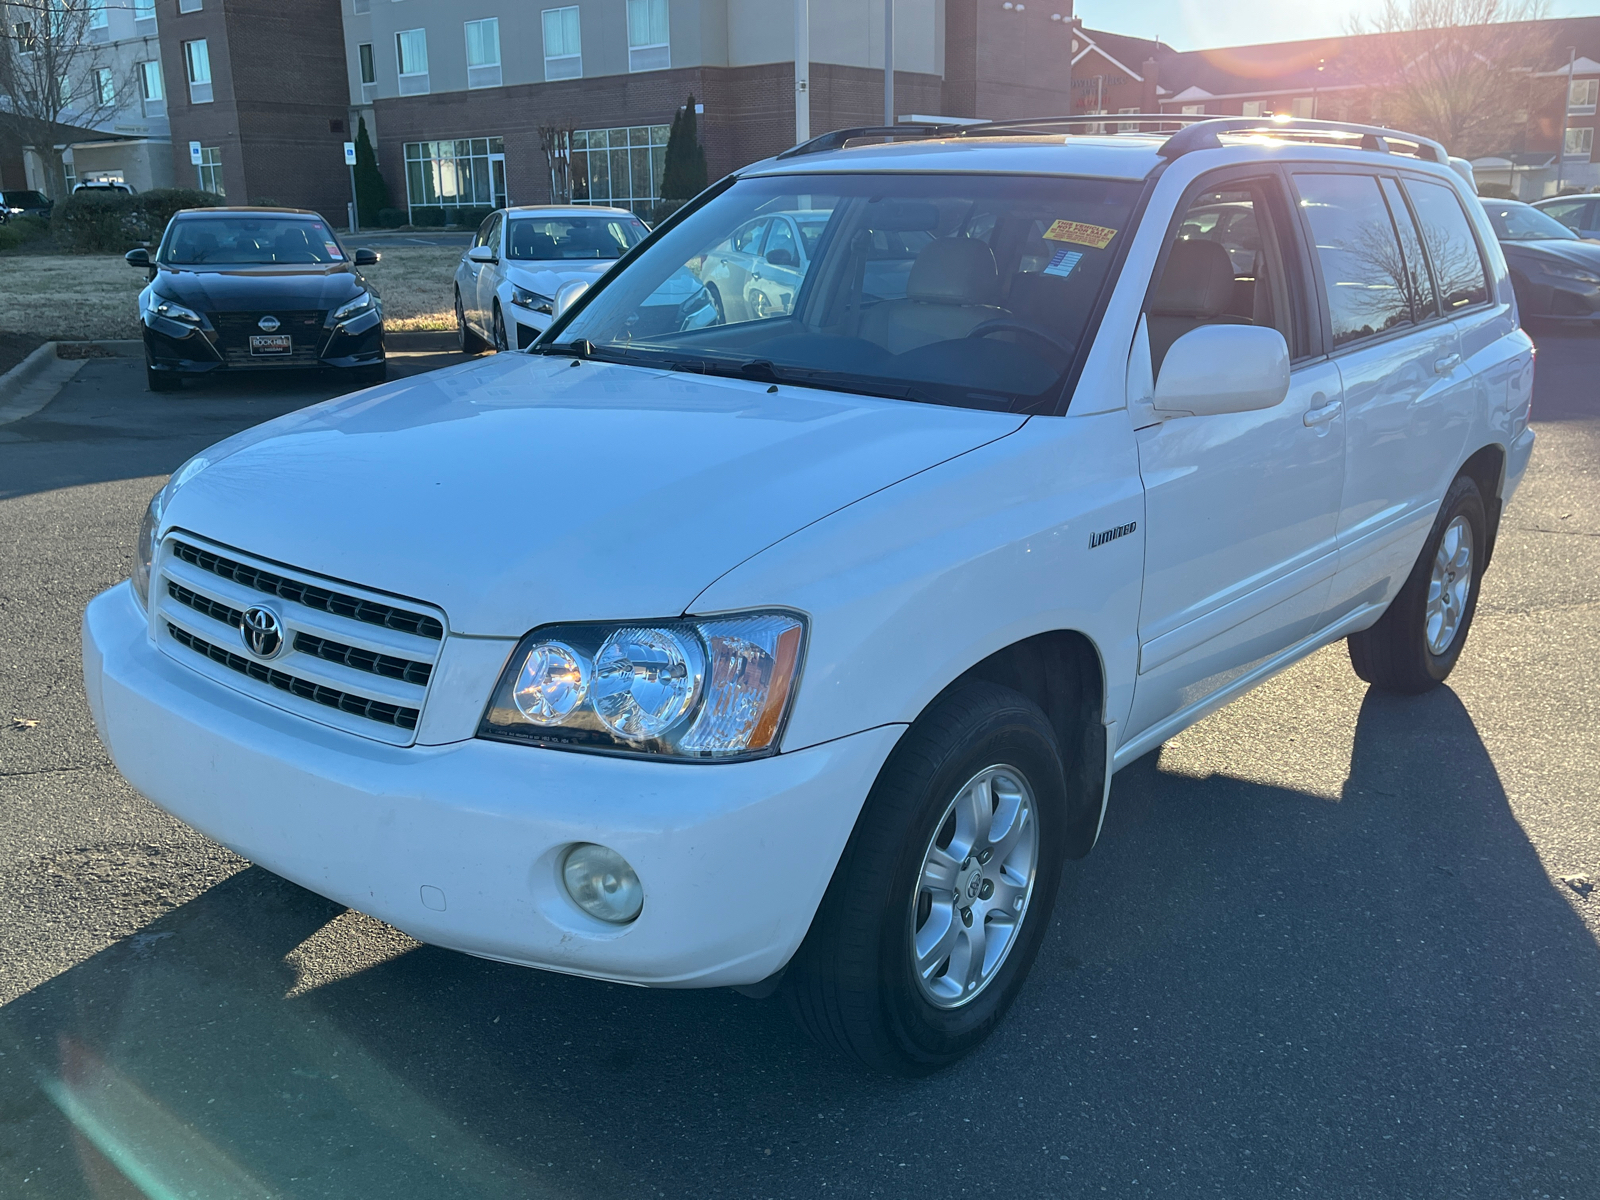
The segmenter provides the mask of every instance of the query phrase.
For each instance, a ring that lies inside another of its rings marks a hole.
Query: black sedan
[[[149,387],[155,392],[177,388],[185,374],[326,367],[345,369],[362,385],[383,380],[386,360],[380,297],[358,270],[379,260],[376,252],[359,248],[351,258],[321,216],[304,210],[236,207],[182,210],[171,219],[154,257],[143,247],[125,255],[131,265],[149,271],[150,281],[139,298]]]
[[[1508,263],[1521,316],[1554,323],[1590,325],[1600,323],[1600,243],[1580,239],[1572,230],[1533,206],[1516,201],[1484,199],[1484,205]]]
[[[45,220],[50,219],[53,206],[52,201],[36,190],[22,189],[0,191],[0,223],[4,223],[12,217],[30,216]]]

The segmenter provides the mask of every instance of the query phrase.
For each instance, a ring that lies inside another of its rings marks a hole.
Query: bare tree
[[[1506,151],[1524,130],[1532,71],[1548,69],[1551,49],[1545,22],[1549,0],[1385,0],[1373,18],[1352,20],[1351,33],[1381,35],[1364,39],[1360,69],[1364,82],[1375,92],[1385,123],[1442,141],[1451,154],[1470,158]]]
[[[56,197],[65,194],[64,149],[112,116],[135,83],[131,73],[118,76],[109,45],[93,40],[96,17],[108,0],[0,0],[0,18],[5,23],[0,42],[0,136],[35,150],[45,167],[48,188]]]
[[[551,204],[569,204],[572,198],[571,145],[574,131],[571,126],[543,125],[539,127],[541,147],[549,165]]]

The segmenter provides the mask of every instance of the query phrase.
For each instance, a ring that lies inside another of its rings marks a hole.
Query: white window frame
[[[148,117],[163,116],[167,112],[164,93],[164,81],[159,60],[147,60],[139,63],[139,75],[140,91],[143,113]]]
[[[500,86],[502,81],[501,62],[501,50],[498,17],[491,17],[464,22],[463,27],[467,64],[467,85],[469,89]],[[473,62],[474,52],[473,39],[474,29],[479,32],[479,45],[482,50],[485,33],[492,33],[493,43],[493,61]]]
[[[1180,115],[1188,116],[1205,114],[1205,107],[1203,103],[1201,104],[1185,104],[1181,106]]]
[[[582,77],[582,50],[581,13],[578,5],[570,5],[541,11],[541,33],[544,56],[544,78],[548,81]],[[550,26],[553,18],[561,22],[559,54],[551,54]],[[569,42],[575,42],[576,49]]]
[[[355,15],[365,15],[370,13],[371,9],[371,0],[352,0],[352,13]]]
[[[1313,119],[1315,115],[1315,98],[1310,96],[1293,97],[1290,102],[1289,115],[1296,119]]]
[[[1594,136],[1594,127],[1584,127],[1570,128],[1566,130],[1563,152],[1563,158],[1587,160],[1592,156]]]
[[[203,4],[203,0],[178,0],[177,6],[179,13],[191,13],[201,11]]]
[[[154,0],[134,0],[133,8],[135,21],[155,20],[155,7]]]
[[[417,95],[426,94],[430,91],[426,28],[414,28],[395,32],[396,61],[400,95]],[[402,39],[414,34],[420,38],[421,58],[420,64],[413,62],[412,67],[420,65],[421,69],[407,72]]]
[[[106,29],[109,23],[106,0],[89,0],[90,18],[87,26],[91,29]]]
[[[629,46],[629,71],[632,73],[670,69],[670,0],[627,0],[626,14]],[[637,41],[635,36],[639,23],[646,27]],[[660,40],[643,40],[656,37],[660,34]]]
[[[181,43],[191,104],[211,103],[214,97],[207,39],[196,39]],[[199,48],[197,57],[195,47]]]
[[[1569,84],[1568,113],[1582,115],[1595,113],[1600,95],[1600,78],[1572,79]]]
[[[1242,105],[1242,116],[1248,118],[1258,118],[1269,115],[1265,110],[1266,106],[1265,101],[1244,101]]]
[[[117,104],[115,77],[111,67],[97,67],[94,72],[95,86],[95,91],[99,104],[113,107]]]
[[[210,192],[221,197],[226,197],[223,182],[220,147],[202,147],[201,160],[197,167],[197,177],[199,190]]]

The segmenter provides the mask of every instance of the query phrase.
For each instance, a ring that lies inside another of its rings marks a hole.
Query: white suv
[[[1020,989],[1050,920],[1062,862],[1093,847],[1114,771],[1316,648],[1347,638],[1354,670],[1377,687],[1415,693],[1443,681],[1462,651],[1501,512],[1529,461],[1533,356],[1486,216],[1432,142],[1359,127],[1221,120],[1166,133],[1078,137],[1069,122],[831,135],[726,178],[653,234],[558,318],[536,346],[327,402],[230,438],[186,463],[150,504],[132,580],[95,598],[84,617],[86,684],[102,738],[128,780],[165,809],[268,869],[436,944],[511,963],[643,985],[781,990],[817,1039],[883,1068],[916,1074],[952,1061],[987,1035]],[[821,229],[761,304],[686,312],[678,329],[639,319],[682,279],[758,244],[751,222],[798,212]]]

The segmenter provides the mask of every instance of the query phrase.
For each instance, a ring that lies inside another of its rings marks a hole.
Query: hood
[[[202,312],[282,308],[288,310],[329,309],[353,297],[366,283],[350,262],[324,264],[206,269],[162,266],[152,286],[156,293]]]
[[[592,284],[608,271],[618,260],[573,260],[561,262],[514,260],[507,259],[502,262],[504,276],[511,282],[546,296],[553,296],[560,285],[573,280],[581,280]]]
[[[1584,240],[1549,239],[1529,241],[1501,241],[1501,246],[1507,260],[1532,259],[1555,260],[1600,273],[1600,243]]]
[[[167,503],[163,523],[286,565],[443,607],[453,632],[512,637],[545,622],[677,616],[719,575],[792,532],[874,491],[1019,429],[1026,417],[792,388],[769,394],[762,384],[523,354],[504,354],[304,409],[232,438],[194,460]]]

